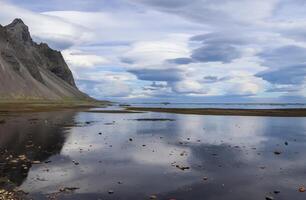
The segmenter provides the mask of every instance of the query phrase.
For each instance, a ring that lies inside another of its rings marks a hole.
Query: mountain
[[[43,43],[37,44],[32,39],[28,28],[21,19],[15,19],[12,23],[6,26],[0,26],[0,101],[49,101],[94,100],[79,90],[76,85],[72,74],[63,57],[61,52],[51,49],[47,44]]]

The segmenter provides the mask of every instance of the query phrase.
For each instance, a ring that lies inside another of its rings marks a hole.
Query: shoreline
[[[136,111],[157,112],[166,113],[183,114],[204,115],[215,115],[236,116],[260,116],[281,117],[306,117],[306,109],[304,108],[299,109],[295,108],[291,109],[233,109],[211,108],[164,108],[142,107],[126,107],[126,110],[131,111]]]
[[[105,101],[39,101],[29,102],[25,101],[15,102],[1,102],[0,100],[0,113],[15,112],[43,112],[60,110],[67,109],[78,109],[102,107],[107,107],[105,106],[111,105],[111,102]]]

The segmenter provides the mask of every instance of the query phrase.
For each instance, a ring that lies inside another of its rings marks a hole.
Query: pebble
[[[305,186],[304,188],[303,186],[299,188],[299,192],[306,192]]]
[[[265,199],[268,200],[273,200],[275,199],[271,196],[266,196]]]

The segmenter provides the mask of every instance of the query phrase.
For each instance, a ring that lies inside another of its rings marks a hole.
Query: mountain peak
[[[32,43],[32,39],[27,25],[25,25],[22,19],[18,18],[17,18],[15,19],[14,19],[12,23],[11,23],[6,26],[5,27],[8,32],[16,39],[20,41]]]
[[[16,20],[15,18],[11,24],[15,25],[18,24],[23,24],[24,26],[24,23],[22,19],[18,18],[16,18]]]
[[[92,100],[89,96],[79,91],[75,83],[72,73],[60,52],[52,49],[46,43],[39,44],[35,43],[32,39],[27,25],[20,19],[16,19],[11,23],[5,27],[0,26],[0,101],[17,100],[49,100],[53,101],[80,100]]]

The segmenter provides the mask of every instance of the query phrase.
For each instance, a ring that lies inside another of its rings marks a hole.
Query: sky
[[[98,99],[126,102],[232,102],[265,102],[269,103],[288,102],[306,102],[306,1],[301,0],[140,0],[10,0],[0,0],[0,24],[7,25],[15,18],[20,18],[28,25],[35,42],[46,42],[53,48],[61,51],[73,73],[78,86],[81,90]]]

